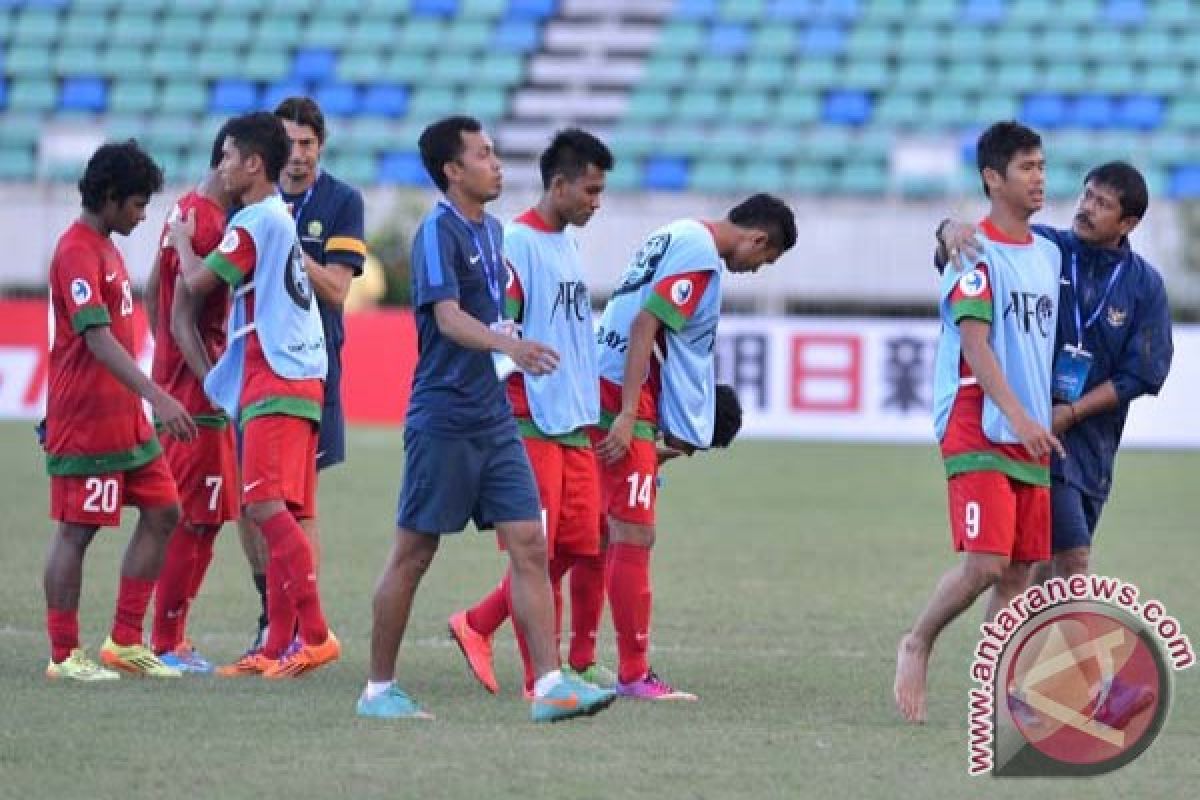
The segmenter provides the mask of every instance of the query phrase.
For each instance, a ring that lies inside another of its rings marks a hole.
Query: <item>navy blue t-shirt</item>
[[[489,326],[499,320],[506,273],[502,263],[502,227],[498,220],[485,214],[483,223],[468,222],[443,200],[424,219],[412,244],[412,293],[418,340],[418,355],[406,423],[411,428],[449,436],[487,435],[516,425],[503,386],[496,374],[491,352],[467,349],[444,336],[437,327],[433,305],[442,300],[455,299],[464,311]]]
[[[1085,494],[1104,500],[1111,489],[1113,467],[1131,401],[1144,394],[1157,395],[1166,379],[1173,355],[1170,316],[1164,284],[1159,273],[1132,250],[1127,241],[1115,249],[1096,248],[1079,240],[1072,232],[1035,225],[1033,231],[1057,243],[1062,254],[1062,279],[1056,346],[1079,343],[1075,315],[1077,301],[1083,324],[1082,344],[1094,356],[1083,392],[1111,380],[1120,402],[1116,409],[1084,418],[1061,437],[1068,454],[1066,460],[1052,459],[1052,474]],[[1072,257],[1080,286],[1072,285]],[[1087,327],[1087,320],[1098,311],[1095,323]],[[1115,282],[1111,279],[1118,266],[1122,269]]]
[[[283,199],[289,206],[295,219],[302,248],[317,263],[325,266],[336,264],[349,268],[356,277],[362,274],[366,252],[364,237],[364,203],[359,191],[321,169],[317,179],[309,190],[296,194],[283,194]],[[318,304],[324,330],[328,359],[325,397],[327,405],[340,405],[341,353],[345,337],[343,315],[341,307],[327,305],[318,295]]]

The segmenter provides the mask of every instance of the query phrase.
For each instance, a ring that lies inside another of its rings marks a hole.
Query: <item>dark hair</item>
[[[209,169],[216,169],[220,164],[223,158],[223,148],[224,142],[229,134],[230,124],[231,120],[227,120],[220,128],[215,136],[210,156]]]
[[[578,128],[568,128],[557,133],[549,145],[539,158],[539,167],[544,189],[548,189],[555,175],[561,175],[569,181],[573,181],[585,172],[588,166],[594,166],[606,172],[613,168],[614,160],[609,148],[593,134]]]
[[[243,156],[258,155],[262,158],[267,178],[272,182],[277,182],[290,154],[290,143],[281,120],[270,112],[252,112],[229,120],[226,124],[226,132]]]
[[[146,153],[134,139],[118,143],[107,143],[98,148],[90,158],[78,186],[84,207],[90,211],[99,213],[109,198],[122,205],[128,198],[137,195],[150,196],[160,191],[163,185],[163,172],[156,162]]]
[[[1089,181],[1116,191],[1120,202],[1122,218],[1131,217],[1142,219],[1148,207],[1148,189],[1144,178],[1140,171],[1128,163],[1121,161],[1113,161],[1098,166],[1089,171],[1084,180],[1085,186]]]
[[[733,441],[742,427],[743,412],[736,389],[732,386],[725,384],[717,384],[715,395],[715,406],[713,435],[711,445],[717,448],[727,448]]]
[[[793,212],[784,202],[770,194],[758,193],[748,198],[730,211],[727,216],[728,220],[738,226],[760,230],[767,233],[769,243],[779,249],[780,253],[788,251],[795,245],[797,238],[797,230]]]
[[[467,116],[457,115],[441,119],[427,126],[419,137],[418,146],[422,162],[431,179],[440,190],[445,191],[449,186],[444,170],[445,165],[459,158],[463,151],[462,133],[477,133],[483,130],[482,125],[477,119]]]
[[[319,143],[324,144],[326,136],[325,120],[319,105],[311,98],[304,96],[290,96],[281,101],[273,113],[282,120],[290,121],[296,124],[308,126],[315,132]]]
[[[981,177],[985,168],[990,168],[1005,176],[1007,168],[1016,154],[1020,152],[1039,148],[1043,145],[1040,135],[1030,128],[1015,121],[1002,121],[994,124],[982,133],[977,142],[976,150],[977,168]],[[985,195],[991,195],[984,180],[983,187]]]

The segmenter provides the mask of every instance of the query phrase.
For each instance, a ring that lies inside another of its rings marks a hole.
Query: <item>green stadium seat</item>
[[[3,66],[8,75],[16,77],[25,76],[44,77],[51,71],[50,51],[46,47],[34,46],[12,46],[5,54]]]
[[[395,125],[379,118],[366,117],[352,120],[344,124],[343,136],[349,148],[356,150],[377,151],[395,148],[396,144]]]
[[[299,41],[302,46],[308,48],[341,48],[349,38],[352,25],[344,14],[322,11],[315,14],[302,29]],[[410,43],[403,47],[413,47]]]
[[[851,143],[850,155],[855,161],[865,163],[877,163],[882,165],[887,163],[894,144],[894,135],[891,130],[877,129],[864,129]]]
[[[1106,28],[1094,28],[1083,41],[1083,54],[1103,65],[1117,63],[1126,60],[1125,52],[1130,43],[1120,29]]]
[[[1169,61],[1173,58],[1175,42],[1178,37],[1172,35],[1166,30],[1147,27],[1130,31],[1129,36],[1130,41],[1128,53],[1132,57],[1145,62],[1156,62]]]
[[[161,49],[166,48],[176,49],[182,47],[189,47],[205,40],[206,25],[203,19],[199,15],[173,12],[168,12],[162,19],[158,32],[156,46]]]
[[[766,0],[720,0],[719,13],[719,18],[726,21],[743,22],[750,22],[760,20],[765,16],[766,8]]]
[[[394,83],[413,83],[422,79],[428,69],[428,60],[423,56],[405,53],[395,53],[385,61],[377,80]]]
[[[386,60],[382,53],[375,51],[352,51],[342,55],[337,64],[336,75],[339,81],[350,83],[362,83],[380,79],[384,73]]]
[[[1037,36],[1031,36],[1032,52],[1052,66],[1069,63],[1084,59],[1086,52],[1086,38],[1075,28],[1047,27]]]
[[[813,124],[821,119],[821,97],[815,93],[797,89],[782,93],[779,97],[775,110],[780,124],[802,125]]]
[[[959,13],[959,3],[955,0],[920,0],[910,18],[925,23],[937,22],[949,25],[957,21]]]
[[[836,63],[831,59],[806,58],[799,61],[794,72],[791,77],[791,85],[798,88],[825,89],[838,85],[839,81]]]
[[[462,50],[481,51],[486,49],[492,37],[494,26],[490,23],[474,20],[455,19],[451,22],[446,31],[446,46]]]
[[[188,80],[181,80],[177,79],[165,82],[160,98],[160,109],[168,114],[186,114],[199,113],[207,107],[208,93],[204,83]]]
[[[290,52],[290,44],[302,41],[304,30],[300,18],[293,13],[272,16],[266,15],[260,17],[255,25],[250,39],[252,51],[261,48],[270,51]]]
[[[797,151],[802,152],[809,158],[829,161],[844,160],[851,151],[851,136],[841,127],[822,127],[811,130],[801,141],[796,143]]]
[[[1200,99],[1195,96],[1181,95],[1172,99],[1169,105],[1167,113],[1167,127],[1180,130],[1200,131]],[[10,94],[10,108],[11,106],[11,92]]]
[[[1191,23],[1195,23],[1195,9],[1193,0],[1159,0],[1151,6],[1150,19],[1157,23],[1174,25]]]
[[[152,81],[140,80],[135,77],[128,80],[116,80],[110,88],[108,103],[109,111],[115,113],[145,113],[156,109],[158,100],[156,86]]]
[[[658,132],[652,128],[638,126],[636,127],[623,127],[614,132],[608,141],[617,160],[640,157],[655,150],[659,145],[661,138]]]
[[[639,85],[648,88],[672,88],[685,84],[690,77],[691,69],[687,61],[682,58],[671,56],[655,56],[646,63],[643,75]]]
[[[938,92],[931,96],[921,117],[921,121],[926,125],[934,127],[951,128],[961,127],[972,121],[975,117],[973,104],[963,95]]]
[[[1011,60],[1000,64],[993,77],[993,86],[998,89],[1009,91],[1027,91],[1032,86],[1037,86],[1039,71],[1032,62]]]
[[[1072,94],[1080,93],[1088,87],[1088,76],[1081,61],[1059,61],[1052,63],[1044,70],[1037,89]]]
[[[463,94],[462,105],[468,113],[486,122],[496,121],[504,117],[508,109],[507,93],[503,90],[498,88],[485,86],[472,86]]]
[[[503,16],[508,8],[508,0],[460,0],[458,12],[465,19],[493,19]]]
[[[797,192],[808,194],[825,194],[832,191],[836,179],[829,164],[823,163],[802,162],[793,166],[787,176],[787,182],[790,189]]]
[[[290,66],[290,60],[286,51],[280,50],[262,49],[255,47],[251,47],[242,63],[241,72],[245,79],[262,82],[271,82],[283,79],[288,73]]]
[[[97,52],[94,47],[83,45],[64,45],[53,53],[51,70],[54,76],[61,76],[77,73],[81,67],[90,74],[96,74],[98,63]]]
[[[429,67],[426,79],[430,85],[443,84],[465,84],[471,82],[474,77],[481,72],[478,60],[466,55],[447,50],[438,56]]]
[[[889,93],[882,97],[875,107],[873,117],[876,123],[883,125],[902,127],[910,127],[916,124],[922,113],[922,107],[918,99],[915,95],[907,93]]]
[[[1023,23],[1035,23],[1039,24],[1053,21],[1059,15],[1057,7],[1063,3],[1050,4],[1042,0],[1013,0],[1008,7],[1007,16],[1009,21]]]
[[[1087,23],[1098,19],[1100,15],[1100,0],[1061,0],[1051,5],[1051,19],[1066,23]]]
[[[770,56],[786,56],[795,52],[797,44],[796,30],[790,25],[783,23],[763,23],[753,32],[749,53],[757,57]]]
[[[57,12],[52,10],[33,8],[26,8],[17,13],[12,32],[12,41],[14,45],[35,45],[47,46],[59,39],[61,26]]]
[[[952,33],[941,31],[930,26],[910,24],[902,28],[899,37],[898,52],[904,59],[929,59],[936,58],[942,50],[947,39]]]
[[[185,117],[163,117],[152,119],[148,122],[144,136],[147,147],[153,151],[178,151],[194,144],[197,133],[195,124],[189,119]]]
[[[978,63],[982,56],[991,51],[988,42],[998,33],[987,32],[977,27],[958,27],[947,38],[944,44],[944,52],[956,59],[952,69],[967,63]]]
[[[1078,193],[1081,177],[1075,170],[1055,165],[1051,165],[1046,168],[1045,185],[1046,194],[1051,197],[1062,198],[1073,196]]]
[[[755,157],[748,160],[740,169],[738,175],[738,180],[744,191],[754,191],[779,192],[787,188],[789,177],[782,164],[777,161]]]
[[[1163,169],[1193,163],[1197,155],[1197,148],[1193,139],[1178,132],[1157,133],[1151,137],[1145,149],[1145,157],[1158,168]]]
[[[83,67],[90,71],[97,71],[102,75],[112,78],[125,76],[134,77],[141,75],[145,75],[148,69],[148,61],[145,48],[114,44],[100,54],[94,64]]]
[[[745,62],[740,76],[739,85],[749,89],[771,89],[784,86],[787,82],[789,67],[788,63],[780,59],[751,58]]]
[[[96,12],[100,13],[107,12],[122,5],[128,0],[73,0],[71,6],[73,11],[92,12]]]
[[[940,87],[943,82],[941,71],[935,62],[926,60],[901,61],[898,69],[891,77],[889,85],[899,90],[910,91],[929,91]]]
[[[1124,62],[1114,62],[1105,64],[1091,73],[1091,86],[1095,91],[1107,94],[1122,94],[1133,91],[1139,87],[1132,63]]]
[[[338,159],[335,165],[331,168],[331,172],[343,180],[358,186],[367,185],[375,182],[376,170],[376,160],[373,153],[353,153],[344,155]]]
[[[251,25],[247,24],[247,19],[243,16],[239,15],[234,17],[216,16],[208,22],[205,40],[213,46],[229,49],[238,49],[251,41],[255,30]],[[255,48],[277,48],[281,42],[272,28],[272,38],[255,43]]]
[[[720,95],[714,91],[698,90],[685,90],[675,105],[673,112],[673,116],[680,121],[689,122],[704,122],[717,119],[724,112],[724,104]]]
[[[971,121],[978,125],[987,125],[997,120],[1017,118],[1019,104],[1015,96],[999,92],[989,92],[978,99],[973,108],[973,116]]]
[[[721,193],[732,192],[740,188],[739,176],[730,162],[722,160],[709,160],[705,159],[694,165],[689,174],[689,185],[692,190],[703,192],[714,192]]]
[[[616,161],[613,169],[607,174],[606,185],[608,189],[616,191],[624,191],[640,187],[641,181],[641,166],[640,161],[633,159],[625,159]]]
[[[699,61],[692,71],[689,84],[700,88],[711,89],[726,89],[732,87],[737,81],[737,68],[733,59],[721,57],[709,57]]]
[[[1137,84],[1140,91],[1171,96],[1183,92],[1188,84],[1187,75],[1181,65],[1176,63],[1161,63],[1149,65],[1137,78]]]
[[[946,88],[966,92],[985,92],[989,89],[990,77],[990,70],[983,62],[973,60],[956,63],[944,73],[944,81]]]
[[[458,94],[453,89],[423,86],[417,89],[412,93],[408,111],[410,117],[416,120],[432,121],[437,118],[460,111]]]
[[[33,113],[9,113],[0,115],[0,148],[17,149],[35,147],[39,139],[42,125],[41,115]]]
[[[876,195],[885,193],[888,185],[888,178],[886,169],[876,164],[863,164],[855,163],[848,165],[842,169],[837,178],[837,189],[843,193],[857,195]]]
[[[896,43],[894,34],[886,27],[863,24],[855,27],[847,37],[846,48],[847,55],[852,58],[882,58],[895,53]]]
[[[699,24],[687,22],[670,22],[663,25],[655,52],[659,54],[667,54],[686,55],[703,52],[704,46],[704,32]]]
[[[32,148],[28,147],[13,148],[5,146],[0,148],[0,180],[19,181],[31,180],[35,176],[36,164]]]
[[[1015,54],[1026,53],[1034,47],[1037,39],[1032,29],[1021,28],[1017,27],[1009,28],[1005,27],[983,37],[983,46],[976,56],[986,55],[1002,62],[1012,60]]]
[[[54,82],[43,78],[21,78],[12,80],[8,90],[8,96],[7,109],[11,111],[26,112],[45,112],[54,108],[57,100],[57,90]]]
[[[384,17],[364,17],[350,29],[346,38],[344,56],[366,50],[385,50],[394,42],[394,33],[393,26],[389,19]]]
[[[66,45],[89,45],[106,42],[110,34],[110,24],[108,19],[105,15],[86,11],[71,13],[65,20],[61,33],[60,42]]]
[[[751,142],[753,129],[743,124],[721,124],[709,131],[706,137],[706,144],[701,154],[706,158],[734,160],[746,157],[752,150]]]
[[[521,56],[517,54],[498,52],[489,53],[483,60],[477,80],[494,85],[510,86],[521,81],[524,76],[524,64]]]
[[[888,22],[895,23],[903,21],[911,11],[907,3],[898,3],[893,0],[868,0],[863,3],[865,7],[861,11],[862,20],[874,23],[884,23]],[[818,6],[814,2],[812,6]]]
[[[890,85],[893,78],[884,62],[876,60],[852,61],[847,64],[838,81],[833,85],[837,88],[846,88],[864,90],[881,90]]]
[[[111,46],[134,47],[142,47],[157,40],[157,25],[153,17],[145,14],[132,11],[128,13],[121,13],[114,19],[110,41]]]
[[[195,75],[208,79],[219,77],[238,77],[240,73],[241,57],[237,51],[223,45],[219,45],[201,50],[195,61],[193,69]]]
[[[758,123],[766,121],[770,118],[774,110],[765,92],[744,89],[734,93],[730,99],[728,107],[728,119],[734,122],[749,123]]]
[[[191,11],[210,12],[218,8],[219,4],[218,0],[174,0],[171,4],[177,10]]]
[[[411,17],[399,31],[397,38],[397,47],[425,52],[439,50],[444,43],[445,26],[439,20],[422,17]]]
[[[663,155],[695,157],[708,155],[711,145],[711,136],[699,127],[694,125],[677,125],[666,130],[660,131],[660,144],[651,155]]]
[[[148,67],[149,73],[154,76],[167,79],[168,88],[173,79],[192,78],[192,57],[190,53],[181,49],[164,46],[151,51]]]

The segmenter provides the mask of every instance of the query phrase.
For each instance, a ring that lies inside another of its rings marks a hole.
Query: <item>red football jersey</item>
[[[158,304],[159,312],[154,332],[155,346],[152,373],[153,379],[180,402],[192,415],[209,415],[218,413],[207,397],[199,380],[188,367],[170,329],[171,311],[180,264],[177,253],[166,239],[166,225],[160,242]],[[172,219],[194,213],[195,232],[192,238],[192,249],[201,257],[207,256],[221,241],[226,220],[225,211],[211,199],[192,190],[179,199],[170,215]],[[226,344],[225,324],[230,302],[228,286],[222,284],[206,298],[197,323],[208,356],[214,364],[224,351]]]
[[[124,387],[111,372],[92,355],[82,334],[91,326],[108,326],[115,339],[136,359],[132,288],[122,257],[110,239],[77,220],[60,238],[50,265],[49,283],[51,305],[48,368],[47,423],[48,472],[59,475],[95,474],[133,469],[148,462],[161,451],[137,394]]]

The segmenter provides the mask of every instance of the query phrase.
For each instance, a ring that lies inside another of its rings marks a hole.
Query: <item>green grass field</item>
[[[1195,798],[1200,771],[1200,687],[1195,670],[1177,675],[1175,708],[1151,751],[1121,771],[1086,783],[966,777],[967,662],[981,610],[973,610],[944,635],[932,665],[930,723],[917,729],[901,723],[890,698],[895,645],[941,571],[951,564],[939,464],[932,448],[744,442],[726,453],[670,465],[660,499],[660,532],[655,564],[656,609],[653,663],[666,678],[702,696],[696,705],[655,706],[620,703],[594,719],[547,727],[532,726],[519,692],[519,664],[508,628],[496,640],[500,698],[477,687],[444,630],[447,616],[493,586],[503,567],[490,536],[468,534],[446,541],[419,595],[400,667],[401,683],[439,717],[433,724],[360,722],[352,711],[364,679],[371,590],[389,542],[402,457],[399,430],[362,429],[351,432],[351,463],[328,475],[322,489],[325,607],[345,647],[344,661],[302,680],[278,684],[198,678],[167,683],[126,679],[104,686],[50,685],[41,677],[46,659],[41,573],[47,533],[47,482],[27,423],[4,423],[0,433],[0,797],[164,798],[188,795],[222,797],[641,798],[923,798],[1000,797]],[[1127,453],[1121,457],[1115,495],[1102,522],[1096,568],[1138,584],[1146,596],[1157,596],[1200,644],[1200,594],[1197,587],[1200,454]],[[224,662],[240,653],[251,632],[257,604],[235,533],[227,528],[192,619],[192,635],[201,651]],[[86,569],[81,627],[93,655],[109,626],[124,533],[108,530],[93,546]],[[613,659],[611,630],[606,620],[601,654]]]

